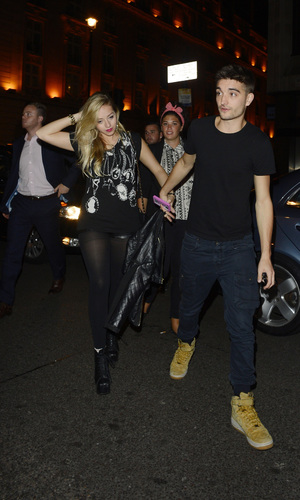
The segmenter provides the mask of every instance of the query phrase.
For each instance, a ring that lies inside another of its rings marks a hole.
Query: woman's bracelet
[[[75,125],[76,123],[76,122],[75,118],[73,114],[69,114],[68,117],[70,118],[71,124],[71,125]]]

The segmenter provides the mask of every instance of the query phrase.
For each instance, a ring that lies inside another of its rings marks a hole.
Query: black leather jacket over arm
[[[114,332],[118,333],[127,319],[136,327],[140,326],[142,314],[143,297],[145,292],[150,286],[151,282],[161,284],[163,280],[164,235],[163,222],[164,213],[159,209],[141,229],[129,238],[126,256],[124,266],[124,274],[117,292],[109,311],[107,321],[105,326]]]

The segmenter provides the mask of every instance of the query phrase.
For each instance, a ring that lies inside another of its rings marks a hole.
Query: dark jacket
[[[159,209],[139,231],[129,238],[124,266],[124,274],[108,314],[108,319],[105,326],[112,331],[118,333],[127,319],[136,327],[140,326],[141,322],[143,299],[144,293],[150,287],[151,281],[160,284],[163,282],[163,262],[164,250],[163,221],[164,213]]]
[[[54,188],[61,183],[69,188],[73,186],[80,174],[80,170],[77,165],[77,159],[75,154],[55,147],[41,141],[43,163],[47,180]],[[16,190],[17,188],[19,177],[19,163],[24,144],[24,137],[20,137],[14,141],[13,146],[12,163],[9,175],[1,202],[0,208],[0,212],[9,213],[9,211],[6,205],[8,201]],[[67,163],[70,163],[70,168],[67,168]]]

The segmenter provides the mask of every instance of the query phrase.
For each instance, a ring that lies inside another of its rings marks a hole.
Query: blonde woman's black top
[[[102,176],[96,176],[93,171],[93,165],[91,165],[91,171],[94,177],[87,177],[86,182],[86,189],[82,200],[81,213],[78,224],[78,231],[89,230],[95,230],[101,232],[107,232],[115,234],[128,234],[136,231],[140,226],[140,219],[137,204],[137,178],[136,159],[139,158],[141,149],[141,136],[136,133],[122,135],[122,136],[114,147],[106,152],[101,167]],[[78,156],[78,144],[74,138],[74,133],[70,133],[70,139],[73,147]]]

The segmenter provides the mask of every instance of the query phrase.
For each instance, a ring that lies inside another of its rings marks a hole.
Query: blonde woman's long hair
[[[79,159],[83,173],[88,177],[103,176],[101,168],[105,152],[105,145],[100,136],[96,126],[99,109],[104,105],[110,105],[117,116],[117,131],[121,134],[126,133],[124,127],[119,121],[119,117],[120,113],[116,105],[111,97],[105,93],[97,92],[90,97],[83,106],[81,110],[82,112],[80,119],[76,125],[75,134],[75,139],[78,143],[79,151],[80,154]]]

